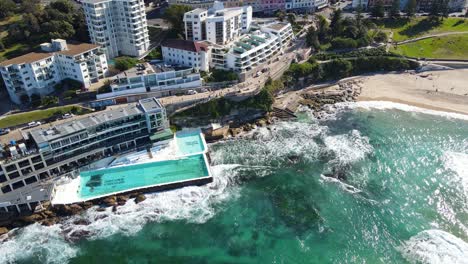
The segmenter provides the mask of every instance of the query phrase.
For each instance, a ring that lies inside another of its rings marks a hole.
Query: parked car
[[[66,119],[71,118],[75,115],[68,113],[62,115],[62,119]]]
[[[34,127],[42,125],[40,124],[42,123],[38,121],[34,121],[29,123],[28,124],[29,129],[30,128]]]
[[[4,135],[9,133],[10,131],[10,129],[8,128],[4,128],[6,129],[0,129],[0,135]]]
[[[194,90],[189,90],[188,89],[187,94],[192,95],[196,94],[198,93]]]

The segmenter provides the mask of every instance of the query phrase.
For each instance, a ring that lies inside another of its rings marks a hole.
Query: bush
[[[349,38],[345,38],[337,37],[331,40],[331,49],[336,49],[334,50],[341,49],[349,49],[356,48],[358,45],[357,41]]]
[[[230,81],[234,81],[238,80],[238,76],[235,72],[217,69],[212,69],[211,71],[211,75],[206,77],[205,76],[205,81],[208,82],[219,82]]]
[[[124,71],[136,66],[135,65],[138,63],[138,60],[135,58],[128,57],[124,56],[125,57],[121,57],[115,58],[115,68],[121,71]]]
[[[68,90],[64,92],[63,95],[65,98],[69,98],[68,97],[72,99],[75,95],[76,97],[76,91],[74,90]]]
[[[323,69],[324,74],[323,77],[325,79],[339,79],[343,78],[348,77],[351,72],[353,68],[353,67],[350,61],[343,59],[335,59],[327,63],[321,65]]]
[[[145,58],[145,59],[150,60],[159,60],[163,58],[162,55],[161,47],[160,46],[158,47],[157,48],[152,50]]]
[[[301,64],[293,63],[288,70],[287,74],[291,76],[296,79],[303,77],[311,77],[315,79],[320,79],[321,75],[321,71],[320,66],[316,63],[315,63],[306,62]]]
[[[59,100],[59,98],[55,96],[44,96],[41,100],[41,105],[44,106],[50,106],[58,104]]]
[[[388,38],[386,33],[382,31],[378,31],[373,38],[375,42],[386,42]]]

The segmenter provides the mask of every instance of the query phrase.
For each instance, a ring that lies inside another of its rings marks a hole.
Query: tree
[[[172,29],[175,33],[176,35],[183,34],[184,30],[184,26],[183,19],[184,14],[192,9],[191,7],[183,5],[172,5],[165,9],[165,11],[163,17],[166,20],[172,25]]]
[[[396,18],[400,17],[400,0],[393,0],[391,8],[388,14],[390,18]]]
[[[44,31],[46,39],[54,39],[58,38],[63,39],[68,39],[72,37],[75,33],[75,31],[73,27],[70,23],[66,21],[52,20],[53,21],[43,23],[42,26],[42,30]]]
[[[343,26],[342,21],[343,23],[342,14],[342,10],[340,9],[336,9],[332,14],[330,25],[330,30],[332,34],[333,38],[334,37],[340,36],[343,30]]]
[[[417,0],[408,0],[407,4],[405,8],[405,12],[407,17],[413,17],[415,15],[417,4]]]
[[[16,9],[16,3],[11,0],[0,0],[0,18],[5,18],[11,15]]]
[[[23,13],[35,13],[41,10],[40,4],[40,0],[22,0],[20,5],[20,9],[21,9]]]
[[[286,13],[282,10],[278,10],[275,15],[277,15],[275,16],[279,18],[277,19],[281,22],[283,22],[286,16]]]
[[[124,56],[122,57],[115,58],[115,68],[121,71],[124,71],[129,69],[135,66],[138,62],[138,60],[134,58]]]
[[[73,3],[67,0],[56,0],[53,2],[51,2],[49,6],[54,9],[57,10],[62,13],[69,14],[73,14],[73,13],[75,10]]]
[[[334,38],[331,42],[331,48],[335,50],[344,49],[349,49],[356,48],[357,46],[357,42],[354,40],[350,38],[346,38],[336,37],[338,38]]]
[[[379,42],[386,42],[388,38],[386,33],[382,31],[378,31],[374,36],[374,38],[373,36],[374,41]]]
[[[330,79],[340,79],[346,77],[348,77],[351,72],[353,68],[353,67],[350,61],[342,59],[335,59],[324,65],[324,72],[327,74],[323,77]]]
[[[381,18],[385,16],[385,12],[384,5],[382,1],[383,0],[377,0],[371,10],[371,16],[375,18]]]
[[[44,96],[41,100],[41,105],[44,106],[50,106],[58,104],[59,100],[59,98],[55,96]]]
[[[316,18],[318,19],[317,26],[317,35],[320,42],[324,42],[328,37],[329,29],[329,24],[327,20],[322,16],[320,15]]]
[[[319,50],[320,48],[320,43],[318,38],[318,34],[314,27],[309,27],[309,28],[306,34],[306,44],[310,47],[311,47],[315,50]]]
[[[287,16],[288,21],[291,25],[295,25],[296,21],[296,17],[294,13],[288,13]]]

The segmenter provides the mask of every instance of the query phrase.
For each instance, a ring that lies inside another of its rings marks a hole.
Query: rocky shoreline
[[[302,98],[299,102],[299,104],[306,106],[313,111],[314,117],[318,119],[322,119],[327,113],[324,105],[330,105],[342,102],[355,102],[361,92],[362,88],[360,84],[363,82],[359,81],[350,81],[346,82],[340,83],[332,87],[327,89],[315,90],[308,91],[301,94]]]
[[[116,195],[85,202],[66,205],[52,205],[48,202],[43,204],[45,209],[35,213],[16,217],[6,220],[0,222],[0,235],[6,234],[13,229],[23,227],[35,223],[39,223],[46,226],[50,226],[59,222],[61,218],[68,217],[79,214],[94,206],[99,206],[98,211],[105,211],[107,208],[112,207],[112,211],[116,212],[119,206],[125,205],[128,201],[133,199],[135,203],[139,203],[145,200],[146,196],[140,192],[135,192],[125,195]],[[80,224],[87,224],[85,223],[77,223]]]

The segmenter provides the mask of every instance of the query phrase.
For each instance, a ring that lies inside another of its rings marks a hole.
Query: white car
[[[62,119],[66,119],[71,118],[75,115],[69,113],[65,113],[67,114],[62,115]]]
[[[31,127],[29,128],[39,126],[41,125],[41,122],[38,121],[35,121],[28,123],[28,127]]]
[[[198,93],[194,90],[189,90],[188,89],[187,94],[192,95],[196,94]]]

